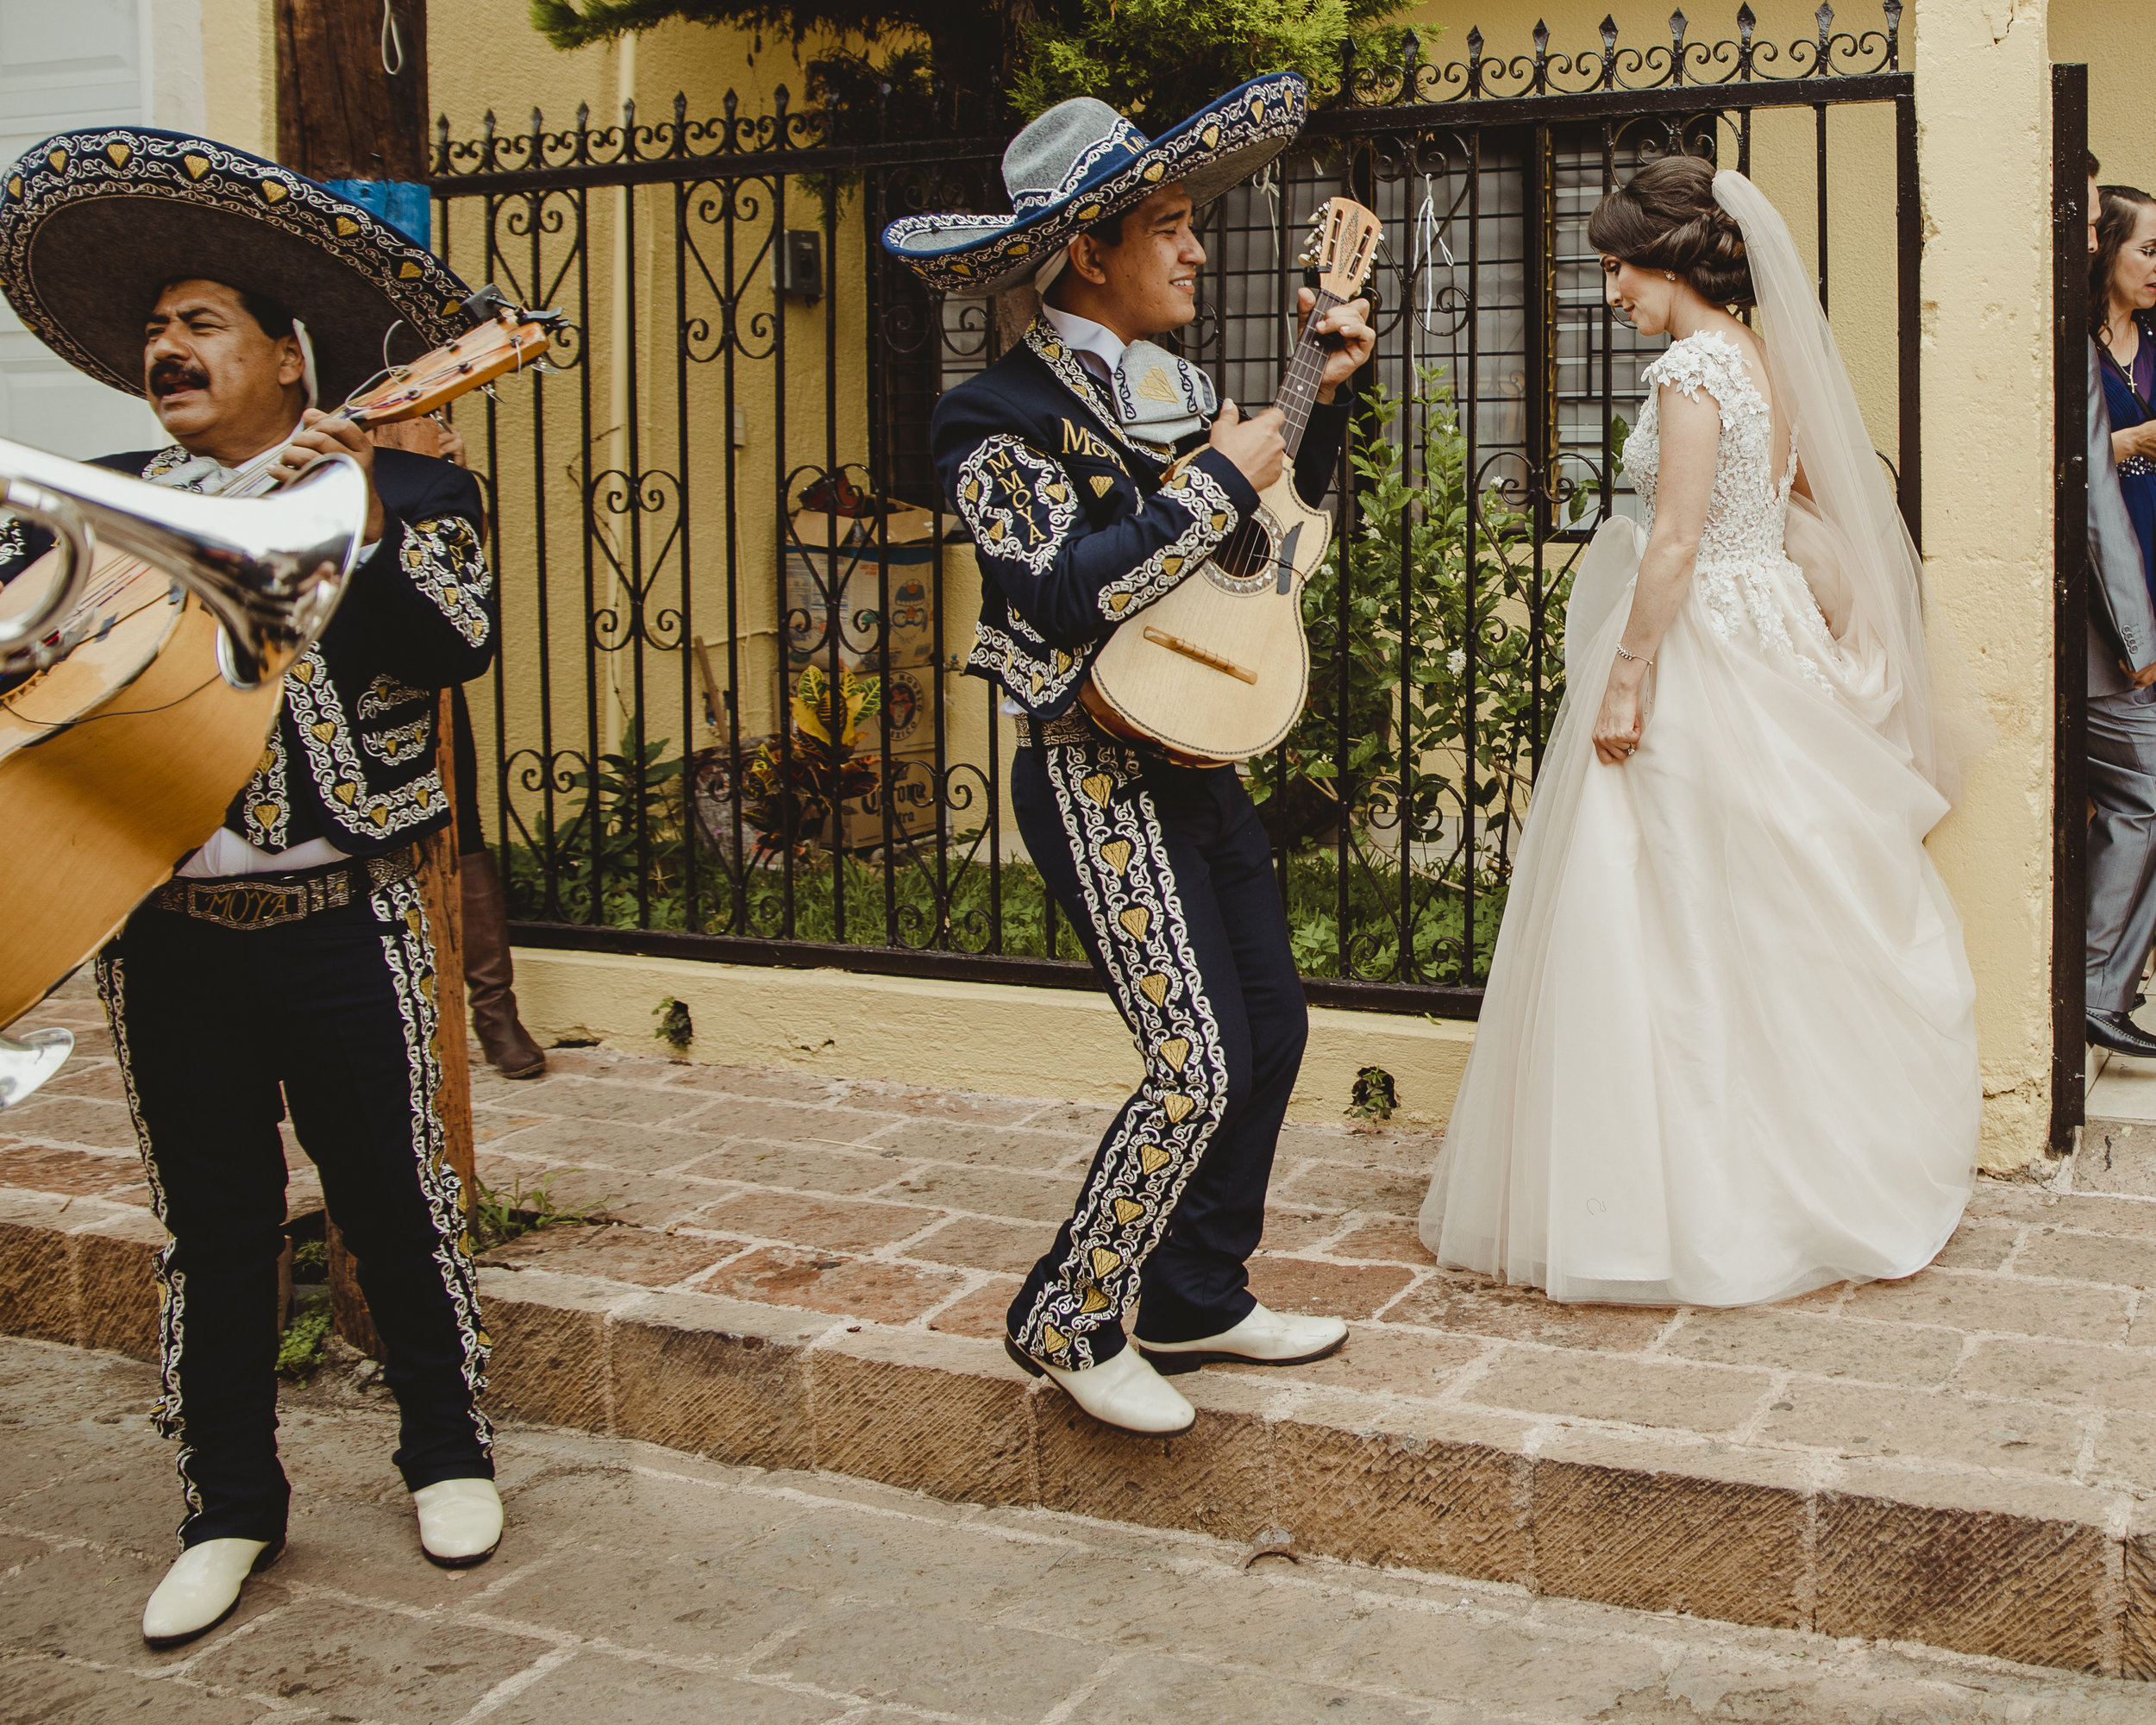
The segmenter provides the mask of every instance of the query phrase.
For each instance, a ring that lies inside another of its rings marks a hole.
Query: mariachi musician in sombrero
[[[51,138],[13,166],[0,199],[0,285],[28,329],[91,377],[147,398],[173,442],[100,463],[165,486],[233,495],[267,488],[326,454],[348,455],[370,478],[364,545],[333,622],[284,678],[282,710],[254,774],[226,816],[100,955],[97,970],[156,1212],[172,1237],[160,1256],[161,1430],[179,1439],[183,1552],[145,1608],[145,1638],[172,1646],[210,1628],[283,1546],[290,1495],[276,1446],[277,1263],[284,1243],[285,1166],[278,1124],[288,1111],[358,1267],[403,1420],[396,1462],[414,1496],[423,1551],[444,1565],[481,1561],[500,1538],[489,1424],[477,1406],[486,1351],[438,1104],[438,1035],[433,940],[416,876],[416,842],[451,819],[435,762],[437,692],[482,672],[494,654],[495,593],[479,537],[480,492],[471,476],[443,461],[385,448],[329,413],[378,371],[391,332],[406,358],[456,336],[466,288],[431,255],[356,206],[279,166],[213,141],[141,129],[104,129]],[[3,580],[43,549],[43,536],[9,523]]]
[[[1307,1013],[1263,830],[1232,766],[1188,767],[1102,732],[1078,703],[1089,666],[1109,635],[1203,567],[1283,471],[1282,414],[1219,410],[1209,379],[1152,340],[1191,323],[1205,252],[1193,227],[1197,210],[1275,158],[1301,130],[1307,96],[1300,78],[1283,73],[1255,79],[1150,140],[1104,103],[1077,97],[1046,111],[1016,136],[1003,160],[1013,214],[911,216],[887,227],[883,243],[936,288],[969,295],[1032,285],[1044,296],[1040,317],[996,364],[943,397],[931,432],[939,480],[971,530],[983,577],[983,608],[968,670],[999,683],[1019,726],[1010,793],[1028,853],[1086,942],[1145,1059],[1145,1078],[1105,1134],[1073,1212],[1009,1308],[1006,1344],[1014,1359],[1111,1426],[1154,1434],[1188,1428],[1193,1408],[1163,1374],[1213,1359],[1289,1364],[1330,1353],[1347,1333],[1338,1319],[1271,1314],[1250,1293],[1245,1262],[1258,1244],[1275,1148],[1307,1035]],[[1335,308],[1319,327],[1334,340],[1294,471],[1298,492],[1313,505],[1323,499],[1350,414],[1341,387],[1373,351],[1365,303]],[[1136,1298],[1135,1347],[1127,1347],[1120,1320]]]

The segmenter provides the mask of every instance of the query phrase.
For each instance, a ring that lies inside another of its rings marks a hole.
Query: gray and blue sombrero
[[[184,277],[212,279],[276,300],[307,324],[324,406],[340,404],[382,367],[384,340],[398,323],[395,358],[406,361],[456,336],[470,322],[457,312],[469,290],[430,253],[360,207],[283,166],[227,145],[175,133],[140,128],[97,128],[55,135],[22,156],[0,183],[0,290],[31,332],[81,371],[128,393],[142,394],[144,321],[164,283]]]
[[[1300,76],[1284,72],[1256,78],[1151,140],[1105,103],[1087,97],[1070,99],[1047,110],[1017,134],[1002,159],[1011,215],[933,214],[906,216],[887,225],[882,237],[886,249],[911,266],[931,286],[954,293],[1000,292],[1031,276],[1088,226],[1143,200],[1157,186],[1179,180],[1200,208],[1265,166],[1300,133],[1307,113],[1307,88]]]

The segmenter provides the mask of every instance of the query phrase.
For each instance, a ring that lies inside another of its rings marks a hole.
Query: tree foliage
[[[1095,96],[1151,130],[1163,129],[1232,87],[1266,72],[1299,72],[1319,95],[1337,83],[1342,50],[1352,40],[1364,58],[1388,58],[1396,51],[1395,33],[1386,22],[1407,0],[1099,0],[1060,9],[1046,7],[1025,33],[1025,48],[1010,97],[1019,116],[1028,118],[1074,95]]]
[[[991,132],[1011,127],[1074,95],[1096,96],[1156,130],[1248,78],[1270,71],[1298,71],[1321,91],[1334,83],[1342,49],[1351,40],[1367,60],[1396,53],[1396,33],[1385,22],[1410,0],[530,0],[531,22],[558,49],[576,49],[677,21],[744,30],[800,48],[814,38],[818,47],[805,65],[811,98],[838,97],[849,137],[862,137],[885,84],[892,86],[883,122],[892,137]]]

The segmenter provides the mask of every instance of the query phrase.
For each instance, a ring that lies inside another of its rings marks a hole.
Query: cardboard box
[[[934,837],[940,811],[933,768],[933,749],[899,754],[894,750],[890,760],[891,776],[887,787],[891,801],[893,844]],[[853,799],[841,805],[838,821],[840,841],[848,850],[864,850],[883,846],[886,829],[881,795]],[[881,754],[864,750],[864,755],[881,768]]]
[[[887,565],[890,615],[888,661],[894,668],[927,666],[934,662],[934,515],[924,510],[902,510],[876,521],[803,511],[794,514],[784,561],[787,652],[790,669],[812,662],[830,663],[831,607],[837,605],[841,663],[850,668],[878,669],[883,569]]]

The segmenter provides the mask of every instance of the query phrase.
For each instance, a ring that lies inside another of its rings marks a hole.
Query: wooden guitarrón
[[[123,550],[100,549],[86,593],[62,630],[65,655],[0,698],[0,902],[16,910],[0,919],[0,1026],[19,1016],[97,950],[141,900],[218,825],[231,799],[254,774],[279,710],[281,676],[241,689],[219,674],[220,621],[201,598],[179,588],[166,571]],[[487,288],[467,303],[480,321],[455,341],[391,373],[344,405],[341,416],[365,428],[419,418],[469,391],[542,360],[555,314],[524,312]],[[23,572],[6,592],[21,597],[42,589],[53,553]]]
[[[1279,743],[1300,716],[1308,693],[1309,655],[1301,612],[1301,591],[1325,554],[1332,532],[1328,517],[1306,505],[1295,489],[1294,464],[1322,375],[1327,348],[1314,329],[1324,314],[1354,298],[1374,262],[1382,229],[1375,213],[1345,198],[1334,198],[1319,213],[1312,250],[1304,260],[1319,271],[1315,303],[1273,405],[1283,410],[1287,462],[1281,477],[1261,495],[1255,518],[1237,528],[1210,559],[1160,599],[1119,625],[1092,665],[1080,698],[1095,721],[1114,734],[1151,744],[1188,763],[1219,763],[1247,759]]]

